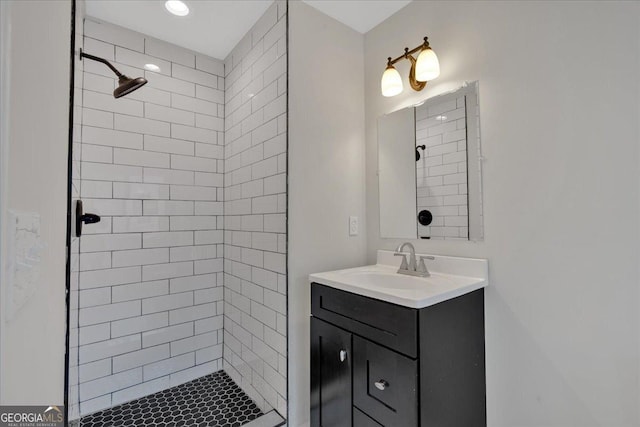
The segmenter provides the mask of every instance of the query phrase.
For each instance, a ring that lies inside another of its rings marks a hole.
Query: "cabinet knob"
[[[347,351],[345,350],[340,350],[339,354],[339,358],[341,362],[344,362],[346,359],[347,355]]]
[[[386,380],[382,379],[374,383],[377,389],[378,389],[382,391],[389,387],[389,383]]]

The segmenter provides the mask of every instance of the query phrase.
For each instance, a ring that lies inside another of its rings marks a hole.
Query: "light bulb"
[[[183,2],[179,0],[169,0],[165,2],[165,8],[171,13],[177,16],[185,16],[189,14],[189,9],[187,5]]]
[[[145,69],[153,72],[158,72],[160,71],[160,67],[156,65],[151,63],[148,63],[144,65],[144,67]]]
[[[381,83],[381,87],[382,95],[386,97],[391,97],[400,94],[403,90],[403,85],[401,77],[398,71],[391,65],[389,65],[384,72],[382,78]]]
[[[421,51],[417,59],[415,74],[416,80],[423,82],[430,81],[436,78],[440,75],[440,68],[438,59],[434,51],[430,48],[426,48]]]

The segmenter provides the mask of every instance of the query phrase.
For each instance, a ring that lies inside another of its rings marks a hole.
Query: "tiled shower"
[[[423,154],[417,162],[416,172],[417,184],[417,210],[430,209],[434,219],[429,226],[418,225],[418,236],[427,236],[433,239],[467,239],[469,234],[468,225],[467,155],[466,110],[464,95],[457,97],[447,97],[435,105],[424,105],[416,107],[416,146],[425,146]]]
[[[101,215],[101,223],[85,225],[81,239],[73,238],[69,388],[70,418],[75,419],[174,387],[224,369],[264,413],[274,408],[286,417],[287,400],[286,213],[287,120],[286,2],[275,2],[223,62],[121,27],[86,18],[76,47],[108,60],[129,77],[145,76],[149,84],[119,100],[111,94],[117,82],[114,75],[102,63],[76,60],[73,185],[75,195],[83,200],[85,211]],[[145,70],[145,64],[155,64],[160,70]]]

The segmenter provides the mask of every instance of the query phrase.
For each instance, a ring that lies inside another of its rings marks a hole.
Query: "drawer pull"
[[[340,350],[339,354],[339,358],[341,362],[344,362],[346,360],[347,354],[346,350]]]
[[[383,379],[380,380],[374,383],[377,389],[384,391],[388,386],[389,388],[389,383]]]

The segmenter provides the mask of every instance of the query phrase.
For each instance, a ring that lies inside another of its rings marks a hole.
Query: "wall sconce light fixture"
[[[404,54],[394,59],[388,57],[387,67],[383,74],[381,82],[382,96],[389,97],[397,95],[403,91],[403,86],[402,79],[399,73],[393,65],[397,62],[403,59],[408,59],[411,63],[411,67],[409,77],[409,83],[413,90],[420,91],[425,87],[427,82],[436,78],[440,75],[440,70],[438,58],[430,46],[427,37],[424,37],[424,42],[419,46],[411,50],[405,48]],[[412,55],[417,52],[420,52],[416,60]]]

